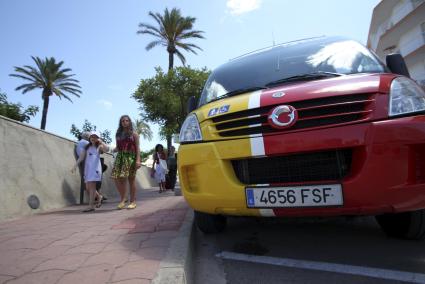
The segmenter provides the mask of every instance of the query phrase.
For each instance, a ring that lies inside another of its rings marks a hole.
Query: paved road
[[[292,219],[240,218],[229,218],[226,232],[215,235],[205,235],[198,231],[195,236],[197,251],[195,259],[197,270],[196,279],[205,283],[217,283],[217,279],[221,279],[221,283],[343,283],[404,283],[408,282],[425,283],[425,242],[400,240],[387,238],[381,231],[373,218],[333,218],[329,219],[307,218]],[[208,280],[210,276],[217,278],[212,281]]]

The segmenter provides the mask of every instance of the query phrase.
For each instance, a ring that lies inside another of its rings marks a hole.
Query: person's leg
[[[136,186],[135,177],[129,177],[128,180],[129,185],[130,189],[130,202],[135,202],[136,196],[135,197],[136,191]]]
[[[175,185],[176,183],[177,169],[172,168],[174,169],[170,170],[170,174],[169,172],[171,179],[171,190],[174,191]]]
[[[120,202],[118,205],[118,209],[120,209],[124,208],[125,204],[126,194],[126,180],[122,178],[117,178],[116,180],[115,178],[115,183],[120,196]]]
[[[86,188],[84,178],[84,163],[80,163],[79,165],[80,181],[80,204],[83,204],[84,202],[84,194],[87,189]]]
[[[94,211],[94,202],[96,189],[95,188],[95,182],[87,182],[86,184],[86,188],[89,194],[89,208],[83,211],[86,212]]]
[[[94,188],[95,186],[94,194],[95,192],[95,204],[96,208],[97,208],[101,207],[103,200],[103,196],[98,192],[96,188],[97,184],[97,183],[96,181]]]
[[[130,189],[130,203],[127,207],[128,209],[132,209],[136,208],[136,185],[135,176],[133,177],[129,177],[128,180],[129,185]]]

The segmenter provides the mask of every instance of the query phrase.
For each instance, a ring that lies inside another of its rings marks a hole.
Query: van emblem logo
[[[293,107],[289,105],[280,105],[271,110],[268,117],[268,121],[273,128],[281,129],[288,128],[294,125],[297,119],[298,119],[298,115],[297,110]]]
[[[208,113],[208,117],[218,115],[216,114],[220,114],[227,113],[229,111],[230,107],[230,105],[224,105],[222,106],[210,109]]]
[[[276,92],[272,94],[273,99],[274,98],[278,98],[282,97],[286,95],[286,93],[282,92]]]

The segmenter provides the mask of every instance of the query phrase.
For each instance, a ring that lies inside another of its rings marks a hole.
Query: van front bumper
[[[253,209],[246,206],[245,187],[256,185],[242,183],[237,177],[231,161],[255,157],[252,153],[252,138],[239,139],[181,145],[178,154],[178,163],[180,183],[184,197],[192,208],[197,211],[213,214],[253,216],[319,216],[342,215],[373,215],[386,213],[410,211],[425,208],[425,116],[416,116],[316,130],[295,132],[264,137],[265,156],[282,156],[300,153],[312,153],[322,151],[340,149],[352,149],[352,158],[350,172],[342,180],[334,181],[342,185],[343,195],[343,205],[335,207],[293,208]],[[302,181],[296,185],[303,185]]]

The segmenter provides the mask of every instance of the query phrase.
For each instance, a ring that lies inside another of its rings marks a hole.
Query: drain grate
[[[35,195],[30,195],[27,199],[27,203],[30,207],[30,208],[34,209],[38,209],[40,205],[40,201],[38,197]]]

